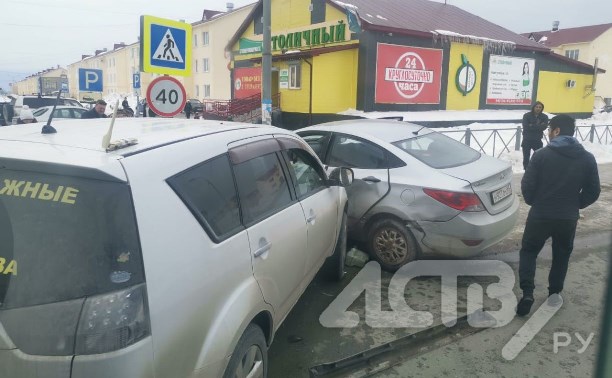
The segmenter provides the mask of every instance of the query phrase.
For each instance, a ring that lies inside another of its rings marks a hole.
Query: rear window
[[[89,296],[129,287],[145,281],[135,219],[129,187],[125,184],[78,178],[8,170],[0,168],[0,309],[6,309],[61,301]]]
[[[56,104],[56,98],[50,98],[40,97],[42,98],[34,97],[28,97],[23,99],[23,104],[28,105],[31,109],[35,109],[46,106],[52,106]],[[82,107],[80,103],[75,100],[60,98],[57,102],[59,106],[60,105],[77,106]]]
[[[43,98],[33,97],[23,98],[23,105],[27,105],[32,109],[34,109],[46,106],[52,106],[56,103],[56,99],[54,98]],[[63,99],[60,99],[60,104],[63,104]]]
[[[480,158],[480,153],[465,145],[451,138],[439,133],[435,132],[412,138],[391,143],[399,148],[431,167],[438,169],[447,168],[464,165],[474,161]]]

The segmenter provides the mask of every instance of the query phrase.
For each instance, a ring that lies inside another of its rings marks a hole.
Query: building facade
[[[451,5],[425,0],[391,0],[381,3],[364,0],[346,0],[342,2],[323,0],[272,0],[272,52],[273,56],[272,93],[281,95],[283,127],[294,128],[339,118],[337,113],[352,109],[370,111],[405,111],[483,109],[529,109],[536,100],[544,101],[548,111],[582,116],[592,114],[594,97],[587,87],[593,80],[593,67],[554,53],[545,46],[480,18]],[[232,60],[233,99],[261,93],[262,4],[260,0],[228,45]]]
[[[13,94],[22,95],[30,95],[34,94],[51,95],[55,93],[61,89],[62,83],[69,82],[68,75],[68,71],[64,68],[58,66],[57,68],[48,69],[28,77],[23,80],[13,83],[12,84],[11,89]]]
[[[231,85],[229,59],[225,52],[225,48],[230,39],[252,9],[255,4],[251,4],[236,9],[228,8],[226,12],[220,12],[205,10],[201,21],[192,24],[193,38],[192,37],[193,51],[192,75],[186,79],[186,90],[190,98],[227,100],[231,98]]]
[[[586,63],[590,65],[595,65],[597,60],[597,67],[607,71],[598,73],[593,91],[595,95],[596,106],[600,106],[604,103],[610,105],[612,102],[612,71],[612,23],[564,29],[559,29],[559,24],[555,22],[552,29],[548,31],[544,31],[525,33],[523,35],[548,47],[558,54]]]

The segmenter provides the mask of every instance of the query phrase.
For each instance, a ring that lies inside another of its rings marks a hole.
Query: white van
[[[311,148],[293,132],[272,127],[203,120],[126,118],[116,120],[113,139],[122,140],[105,149],[101,142],[111,120],[55,121],[56,134],[40,134],[40,123],[0,129],[0,378],[235,377],[238,371],[265,378],[267,369],[267,350],[279,326],[324,263],[333,278],[342,278],[346,243],[347,196],[344,187],[352,182],[352,170],[340,168],[329,178]]]

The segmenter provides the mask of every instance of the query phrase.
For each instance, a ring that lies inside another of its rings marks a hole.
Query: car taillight
[[[146,287],[144,283],[124,290],[91,297],[87,299],[83,307],[76,336],[75,354],[79,355],[88,354],[98,354],[121,349],[137,342],[150,334],[150,323],[146,298]]]
[[[426,188],[422,190],[428,195],[438,201],[452,208],[461,211],[474,212],[486,210],[485,209],[477,195],[473,193],[467,193],[430,189]]]

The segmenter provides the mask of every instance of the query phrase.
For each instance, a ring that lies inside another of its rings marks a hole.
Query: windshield
[[[0,309],[5,309],[68,300],[124,288],[144,281],[140,249],[129,187],[123,184],[63,176],[0,169],[0,259],[4,272],[0,276]]]
[[[433,132],[433,133],[423,135],[391,143],[429,166],[438,169],[454,167],[470,163],[480,158],[480,153],[465,145],[457,141],[442,134]]]

